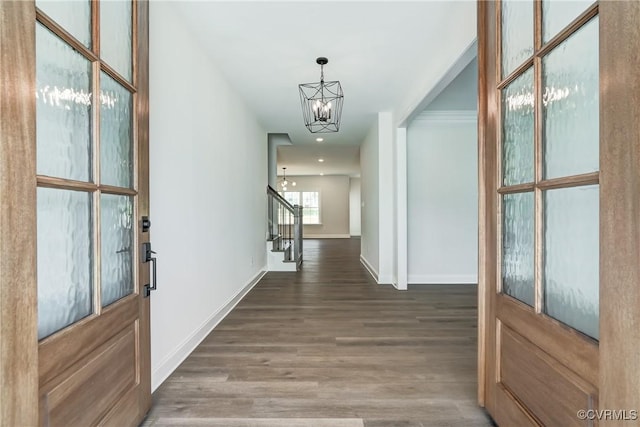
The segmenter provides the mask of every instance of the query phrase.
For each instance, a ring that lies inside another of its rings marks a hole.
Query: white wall
[[[446,87],[427,106],[425,110],[434,111],[456,111],[460,110],[473,111],[477,110],[478,103],[477,98],[478,88],[477,84],[478,74],[478,69],[477,57],[474,57]],[[472,51],[475,53],[476,49]]]
[[[361,258],[377,279],[379,266],[379,210],[378,163],[378,124],[376,122],[361,145],[360,150],[361,186]]]
[[[441,47],[439,51],[432,54],[429,67],[423,70],[423,79],[422,84],[418,84],[410,93],[404,94],[405,98],[398,108],[393,111],[396,125],[404,122],[409,116],[418,111],[422,111],[429,104],[424,102],[426,97],[430,94],[450,68],[475,41],[477,34],[477,3],[472,1],[450,1],[449,3],[451,19],[441,20],[439,28],[434,27],[429,29],[438,37]]]
[[[397,246],[396,235],[396,161],[395,130],[393,123],[393,116],[391,112],[379,112],[378,117],[378,157],[379,163],[378,167],[379,231],[379,273],[378,282],[385,284],[397,283],[395,275]]]
[[[349,234],[352,236],[361,236],[361,178],[350,178],[349,205]]]
[[[173,8],[174,4],[167,2],[151,2],[150,9],[150,130],[151,241],[158,254],[158,290],[151,295],[151,340],[152,384],[153,390],[165,379],[224,315],[226,305],[239,295],[265,268],[267,157],[267,135],[254,116],[238,98]]]
[[[288,181],[296,181],[296,187],[289,186],[288,191],[318,191],[320,194],[320,217],[321,224],[317,225],[305,225],[303,231],[304,238],[349,238],[349,176],[287,176]]]
[[[449,112],[426,112],[411,122],[407,130],[408,227],[408,283],[477,283],[477,127],[475,111],[453,111]]]

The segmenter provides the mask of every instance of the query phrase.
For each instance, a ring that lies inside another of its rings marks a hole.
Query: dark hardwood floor
[[[457,426],[469,427],[492,426],[490,420],[476,402],[476,287],[465,285],[412,286],[408,291],[398,291],[390,286],[377,285],[359,262],[360,239],[305,240],[303,271],[298,273],[268,273],[153,395],[153,407],[143,426],[291,427],[296,426],[330,427]]]

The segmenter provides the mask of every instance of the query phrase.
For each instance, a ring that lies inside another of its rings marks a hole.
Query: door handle
[[[156,257],[152,256],[157,252],[151,251],[151,242],[146,242],[142,244],[141,258],[143,263],[152,262],[152,272],[151,270],[152,277],[151,284],[146,284],[144,287],[144,298],[149,297],[151,292],[157,289],[157,278],[156,261]]]

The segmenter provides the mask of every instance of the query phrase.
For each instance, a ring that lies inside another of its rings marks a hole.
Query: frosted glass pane
[[[547,191],[544,195],[545,211],[545,246],[544,267],[545,313],[586,334],[597,339],[599,335],[599,189],[596,185]]]
[[[37,188],[37,263],[38,285],[38,338],[42,339],[92,313],[92,222],[91,197],[89,193],[43,188]]]
[[[529,69],[505,88],[502,92],[502,157],[503,185],[510,185],[533,182],[534,178],[534,106],[533,83],[533,70]]]
[[[598,38],[598,21],[596,17],[576,33],[549,53],[543,60],[544,174],[545,179],[591,172],[599,170],[599,71]]]
[[[503,0],[501,4],[502,9],[501,13],[502,17],[502,76],[506,77],[533,54],[534,16],[533,17],[534,8],[533,1],[515,0]]]
[[[133,206],[132,197],[102,194],[101,199],[101,297],[102,305],[105,306],[133,292],[133,275],[132,271],[133,243]]]
[[[596,1],[586,0],[542,0],[543,20],[543,42],[547,42],[567,26],[591,5]]]
[[[131,93],[102,71],[101,76],[100,136],[101,166],[101,183],[123,187],[132,187],[133,160],[132,149],[132,97]]]
[[[36,29],[36,126],[37,148],[37,170],[38,174],[85,181],[91,180],[91,109],[92,97],[90,85],[91,79],[91,64],[79,54],[51,32],[38,23]]]
[[[91,48],[91,9],[90,2],[86,0],[36,0],[36,6],[68,32],[86,46]]]
[[[100,55],[102,60],[131,82],[132,70],[132,2],[120,0],[111,0],[100,2]]]
[[[529,305],[534,306],[534,197],[532,192],[503,195],[502,254],[502,284],[504,293],[512,296]]]

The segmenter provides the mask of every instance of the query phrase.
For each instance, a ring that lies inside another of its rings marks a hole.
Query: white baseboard
[[[192,352],[206,337],[231,311],[242,299],[260,280],[267,272],[267,265],[260,272],[236,293],[229,301],[213,314],[199,327],[160,362],[157,368],[153,370],[151,384],[152,392],[156,390],[169,376]]]
[[[401,291],[405,291],[408,290],[408,285],[406,282],[405,284],[401,286],[397,280],[391,283],[393,287],[397,290]]]
[[[390,275],[378,275],[378,284],[392,284],[393,286],[394,282],[393,277]]]
[[[478,284],[477,275],[429,275],[431,274],[423,275],[414,275],[410,274],[408,277],[408,283],[413,285],[418,284]]]
[[[378,283],[378,273],[371,265],[361,253],[360,258],[361,262],[377,283]]]
[[[320,239],[324,238],[335,239],[349,238],[352,236],[349,234],[306,234],[302,237],[306,238],[315,239]]]

